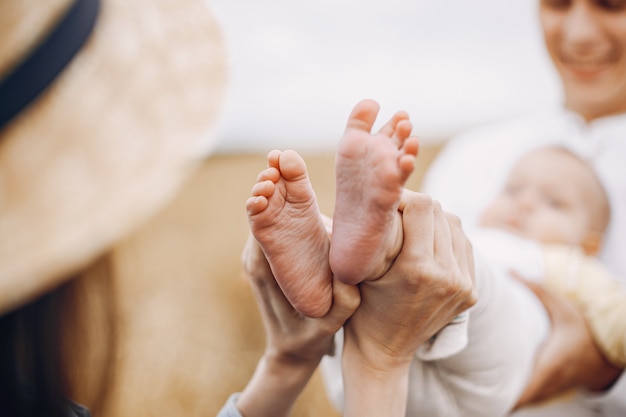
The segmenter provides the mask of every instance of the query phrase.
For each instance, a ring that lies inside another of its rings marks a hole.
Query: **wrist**
[[[357,416],[362,417],[384,415],[390,417],[405,416],[408,389],[410,361],[388,360],[383,354],[381,363],[377,363],[371,355],[366,355],[355,345],[345,344],[342,360],[342,365],[345,395],[345,417]]]
[[[342,366],[344,374],[348,373],[351,374],[365,376],[374,380],[401,379],[408,375],[411,360],[407,358],[395,358],[387,353],[369,351],[351,343],[345,343],[342,359]]]
[[[382,373],[393,372],[398,372],[403,370],[407,370],[416,352],[408,350],[404,352],[397,348],[390,347],[389,343],[379,342],[370,337],[360,337],[353,332],[352,328],[346,327],[344,330],[344,356],[360,362],[363,367]]]
[[[266,352],[259,362],[253,376],[237,401],[237,406],[243,416],[248,417],[272,417],[287,416],[299,395],[307,384],[320,361],[306,361]]]

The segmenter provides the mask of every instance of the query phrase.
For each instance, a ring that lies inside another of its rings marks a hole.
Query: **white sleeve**
[[[479,292],[479,302],[470,309],[467,346],[457,354],[440,360],[430,361],[414,361],[411,368],[409,398],[407,416],[441,416],[452,417],[471,416],[500,417],[506,415],[517,401],[529,378],[536,352],[543,342],[549,330],[549,320],[542,305],[525,286],[509,278],[506,271],[487,262],[484,258],[476,256],[476,285]]]
[[[231,395],[228,399],[226,403],[217,415],[216,417],[243,417],[236,405],[237,398],[239,397],[240,393],[236,393]]]

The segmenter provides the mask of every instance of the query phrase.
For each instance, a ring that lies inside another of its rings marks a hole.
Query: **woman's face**
[[[562,80],[565,94],[566,106],[570,109],[579,113],[588,120],[608,115],[626,112],[626,0],[540,0],[540,19],[548,52]]]

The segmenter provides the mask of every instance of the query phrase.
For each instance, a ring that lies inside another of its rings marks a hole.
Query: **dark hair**
[[[0,317],[0,415],[12,417],[65,417],[70,415],[68,398],[85,403],[95,415],[100,414],[108,396],[113,377],[116,342],[116,330],[114,324],[114,299],[112,270],[109,259],[103,258],[91,266],[84,272],[67,279],[65,283],[30,303]]]
[[[0,317],[0,408],[2,415],[21,417],[39,416],[60,417],[65,415],[63,396],[64,391],[61,364],[61,356],[59,340],[60,290],[56,290],[20,308]]]

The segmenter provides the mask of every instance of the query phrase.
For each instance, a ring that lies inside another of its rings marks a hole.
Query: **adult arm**
[[[577,307],[583,314],[596,344],[606,358],[615,365],[622,368],[626,367],[626,289],[597,258],[585,255],[579,248],[560,245],[547,245],[543,248],[544,254],[545,277],[543,282],[546,288],[556,293],[564,295],[575,302]]]
[[[550,336],[538,354],[532,376],[524,392],[518,401],[516,409],[526,405],[539,402],[574,388],[584,388],[590,391],[603,391],[609,389],[619,377],[623,370],[608,362],[594,342],[592,335],[582,314],[572,302],[549,291],[539,284],[533,282],[525,281],[523,282],[534,292],[546,308],[551,319],[552,327]]]
[[[473,284],[473,257],[471,247],[460,226],[458,219],[447,215],[441,210],[441,206],[426,195],[408,192],[403,197],[401,208],[404,216],[404,245],[396,260],[386,275],[375,281],[366,281],[360,285],[362,301],[360,306],[344,327],[345,338],[342,364],[345,390],[345,416],[404,416],[408,392],[408,379],[409,367],[417,348],[458,315],[476,302],[476,295]]]
[[[310,379],[323,356],[333,349],[333,337],[356,308],[360,300],[358,288],[337,282],[333,282],[333,305],[327,315],[321,318],[310,318],[297,313],[285,297],[274,278],[262,252],[254,239],[250,238],[245,249],[244,266],[249,276],[265,328],[267,340],[266,349],[251,379],[241,394],[231,398],[220,417],[238,414],[227,414],[228,407],[232,413],[234,406],[245,417],[279,417],[288,415],[298,397]]]

